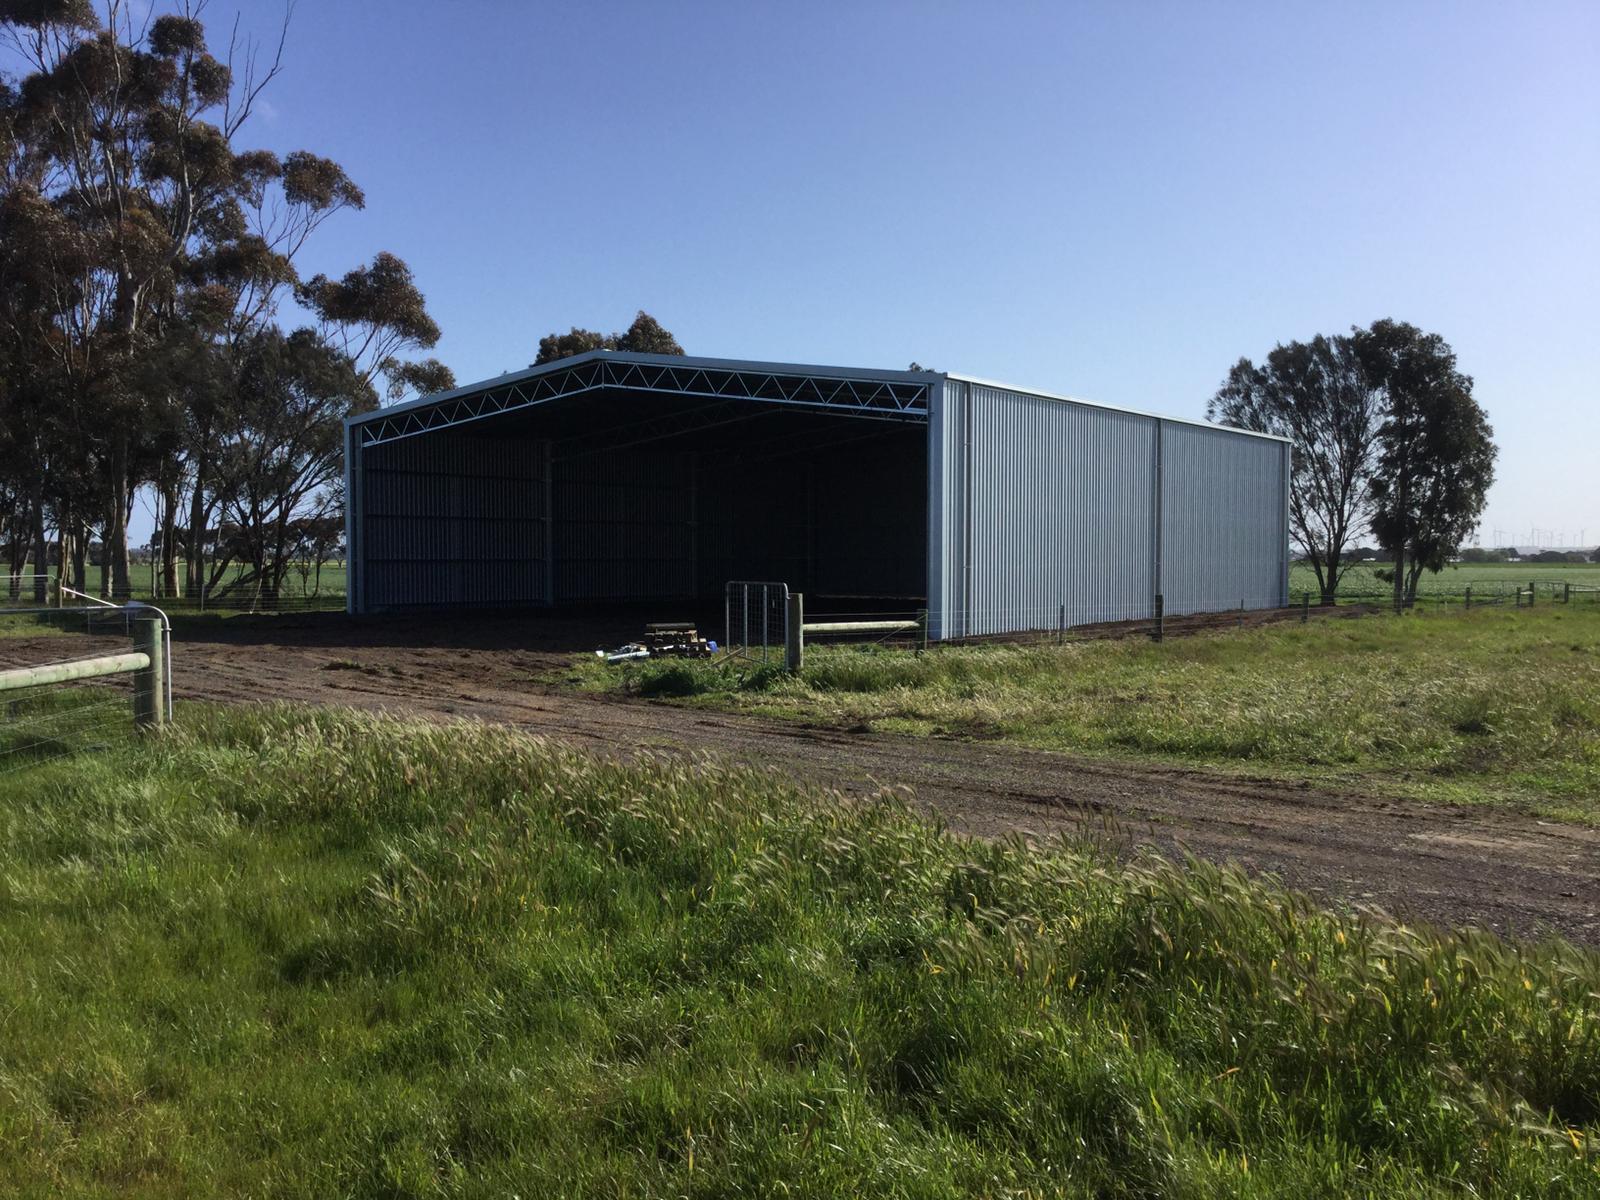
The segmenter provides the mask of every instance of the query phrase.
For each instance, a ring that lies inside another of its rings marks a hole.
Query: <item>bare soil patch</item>
[[[560,672],[574,652],[624,640],[639,627],[631,616],[597,620],[506,618],[351,619],[335,613],[197,624],[179,629],[173,676],[178,697],[231,703],[289,700],[507,723],[607,754],[709,753],[776,769],[857,795],[901,787],[959,831],[986,837],[1016,835],[1038,839],[1089,828],[1120,842],[1270,872],[1331,902],[1380,906],[1408,920],[1485,927],[1526,936],[1554,932],[1590,946],[1600,943],[1600,831],[1485,809],[1424,804],[1188,769],[1109,764],[1046,751],[983,742],[889,736],[845,729],[798,726],[754,717],[586,694],[538,679]],[[26,642],[8,641],[6,655],[27,661]]]

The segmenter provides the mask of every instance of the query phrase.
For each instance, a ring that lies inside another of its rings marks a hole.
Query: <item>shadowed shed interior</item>
[[[436,605],[554,605],[720,597],[729,579],[781,580],[809,595],[922,601],[927,579],[927,446],[925,410],[877,409],[804,397],[688,394],[602,382],[597,386],[454,422],[359,445],[359,528],[362,604],[367,610]]]

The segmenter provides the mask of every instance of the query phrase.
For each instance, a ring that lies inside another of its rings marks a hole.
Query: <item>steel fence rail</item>
[[[0,618],[37,624],[44,636],[32,639],[24,628],[18,637],[0,638],[0,773],[111,744],[118,732],[157,730],[172,718],[170,657],[171,627],[167,614],[151,605],[108,606],[91,597],[89,605],[0,610]],[[131,635],[134,645],[127,649],[106,646],[106,633]]]

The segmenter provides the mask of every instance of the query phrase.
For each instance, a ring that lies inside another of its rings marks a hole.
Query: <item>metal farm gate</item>
[[[771,657],[781,662],[788,636],[789,589],[787,583],[766,581],[731,581],[725,587],[725,619],[723,649],[729,653],[768,662]]]

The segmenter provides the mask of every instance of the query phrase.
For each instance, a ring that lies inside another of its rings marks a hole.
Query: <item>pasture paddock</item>
[[[1518,563],[1449,564],[1438,573],[1424,572],[1418,582],[1419,598],[1446,598],[1461,601],[1470,585],[1477,600],[1507,596],[1532,582],[1554,585],[1569,585],[1574,591],[1600,589],[1600,564],[1550,564],[1522,562]],[[1392,595],[1392,585],[1378,578],[1376,572],[1386,565],[1379,563],[1357,563],[1347,568],[1341,579],[1339,598],[1342,602],[1373,600],[1380,602]],[[1298,563],[1291,568],[1290,581],[1291,599],[1308,592],[1315,598],[1318,590],[1315,574],[1309,565]],[[1541,601],[1550,597],[1541,589]]]
[[[324,709],[191,707],[161,743],[33,768],[0,792],[5,1087],[0,1088],[0,1176],[21,1195],[756,1195],[906,1197],[994,1194],[1088,1196],[1479,1195],[1574,1199],[1595,1195],[1600,1113],[1600,958],[1568,946],[1408,928],[1372,915],[1331,915],[1276,887],[1203,865],[1121,864],[1083,841],[1038,848],[956,839],[893,801],[852,804],[763,772],[655,758],[620,765],[486,725],[409,723]]]
[[[1278,623],[1151,642],[1142,638],[1074,643],[935,647],[924,653],[873,646],[815,647],[798,675],[739,663],[651,662],[614,667],[581,659],[576,669],[585,686],[799,722],[898,734],[1000,741],[1147,764],[1174,764],[1302,782],[1339,790],[1511,808],[1552,818],[1600,825],[1600,603],[1589,597],[1568,605],[1422,609],[1401,617],[1380,613],[1347,620]]]

